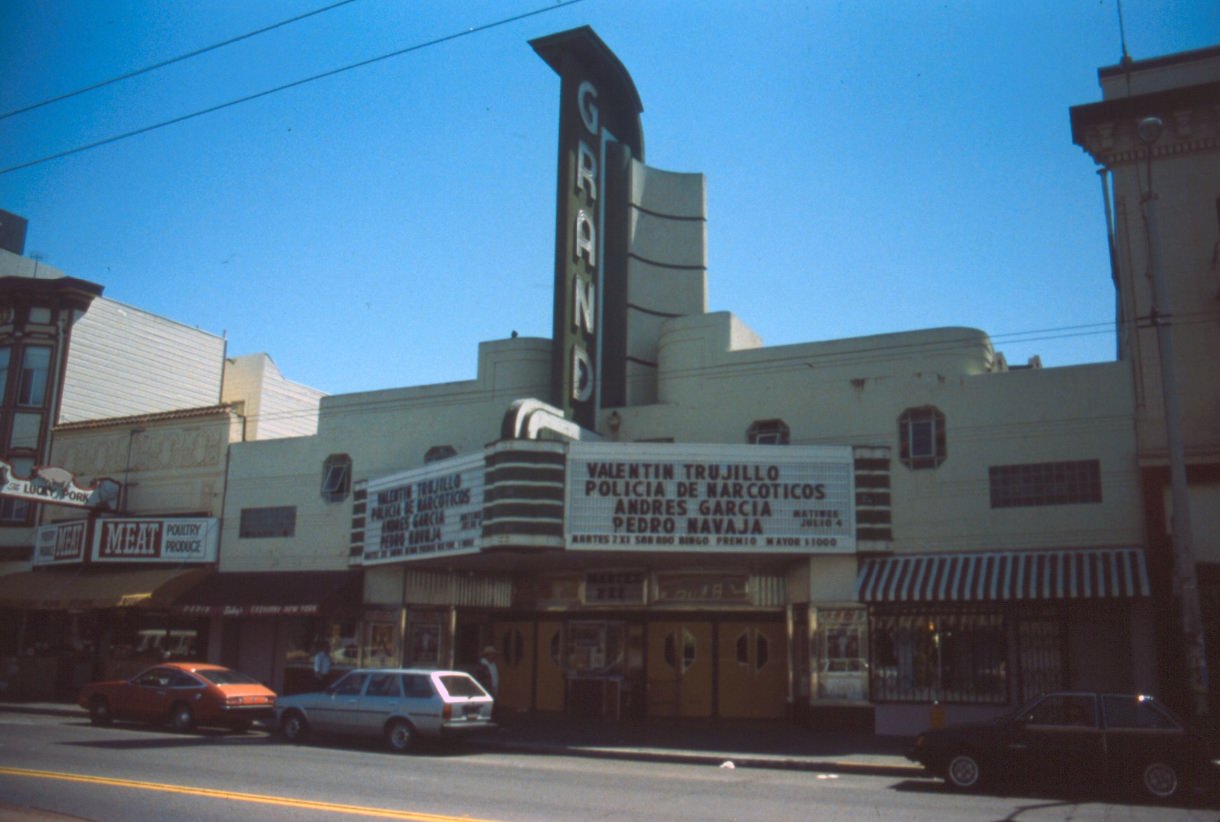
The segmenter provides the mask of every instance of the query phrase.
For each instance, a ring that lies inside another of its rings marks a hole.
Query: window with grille
[[[945,415],[933,406],[906,409],[899,418],[899,450],[902,463],[912,469],[922,469],[937,468],[947,458]]]
[[[1008,701],[1007,641],[1003,615],[997,610],[939,611],[878,613],[873,617],[869,632],[871,647],[870,687],[874,702],[940,702],[1002,704]]]
[[[989,470],[991,508],[997,508],[1097,503],[1102,501],[1100,466],[1099,460],[1076,461],[992,466]]]

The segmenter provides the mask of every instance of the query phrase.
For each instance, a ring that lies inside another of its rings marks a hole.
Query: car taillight
[[[442,718],[445,720],[450,720],[452,717],[452,705],[448,703],[445,703],[442,710]]]

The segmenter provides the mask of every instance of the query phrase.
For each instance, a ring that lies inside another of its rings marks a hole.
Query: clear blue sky
[[[7,168],[195,112],[305,78],[539,9],[545,12],[104,146],[0,176],[0,206],[30,219],[26,254],[105,287],[106,296],[227,337],[230,355],[267,351],[288,378],[333,393],[473,379],[479,340],[550,335],[559,79],[526,43],[532,38],[587,24],[593,27],[631,73],[642,99],[647,164],[708,175],[710,310],[733,310],[771,346],[958,324],[981,328],[1015,364],[1039,353],[1047,367],[1113,359],[1113,307],[1100,188],[1092,159],[1071,142],[1068,107],[1101,99],[1096,72],[1122,56],[1115,0],[772,2],[590,0],[560,7],[546,0],[438,3],[357,0],[304,21],[70,100],[0,120],[0,168]],[[335,0],[6,0],[0,4],[0,114],[329,5]],[[1220,43],[1220,4],[1213,0],[1124,0],[1127,48],[1137,60]]]

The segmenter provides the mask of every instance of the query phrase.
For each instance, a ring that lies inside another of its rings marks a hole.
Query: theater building
[[[955,719],[987,715],[1046,689],[1158,690],[1154,595],[1159,583],[1149,563],[1133,368],[1125,361],[1056,368],[1010,364],[981,330],[957,327],[769,347],[733,313],[707,311],[707,188],[703,175],[666,172],[644,163],[640,99],[625,67],[586,27],[536,40],[531,46],[560,79],[553,337],[485,341],[473,380],[323,397],[315,435],[231,446],[216,588],[205,600],[183,602],[211,619],[209,655],[225,662],[271,660],[271,680],[284,691],[298,688],[312,644],[324,640],[340,664],[471,665],[488,642],[501,650],[501,703],[506,709],[610,718],[796,717],[820,727],[847,725],[904,734],[926,725],[935,700]],[[343,587],[291,591],[278,583],[286,572],[332,580],[361,579],[354,607],[323,608]]]

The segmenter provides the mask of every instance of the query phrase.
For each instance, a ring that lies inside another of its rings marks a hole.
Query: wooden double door
[[[788,650],[784,621],[725,621],[667,620],[650,622],[647,628],[647,714],[651,717],[692,718],[718,716],[722,718],[782,718],[786,715],[788,688]]]
[[[711,620],[677,619],[645,620],[642,626],[643,654],[625,653],[618,677],[620,683],[643,681],[643,715],[650,717],[782,718],[786,714],[789,678],[786,628],[783,619]],[[507,710],[561,712],[571,709],[571,672],[564,669],[568,651],[565,619],[497,621],[492,630],[493,640],[500,653],[498,662],[500,676],[499,705]],[[629,686],[623,684],[621,693],[627,694]]]

